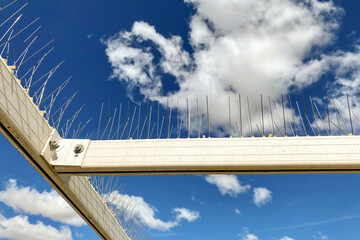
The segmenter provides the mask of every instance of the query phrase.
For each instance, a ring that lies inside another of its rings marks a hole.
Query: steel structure
[[[97,233],[103,239],[130,239],[107,206],[84,175],[114,174],[172,174],[229,173],[317,173],[360,172],[360,136],[281,137],[235,138],[198,138],[176,139],[115,140],[97,141],[78,139],[64,139],[58,134],[57,130],[52,128],[44,117],[44,112],[39,110],[13,73],[14,67],[8,66],[5,60],[0,58],[0,130],[5,136],[31,164]]]
[[[12,144],[29,162],[44,178],[70,205],[88,224],[102,239],[113,240],[123,239],[125,240],[130,239],[93,187],[89,182],[86,177],[80,176],[60,176],[54,169],[52,165],[45,161],[41,154],[44,148],[48,147],[48,140],[53,129],[44,118],[43,114],[33,102],[21,85],[19,80],[14,77],[13,72],[13,68],[8,66],[4,60],[0,58],[0,130],[3,134]]]
[[[57,173],[61,175],[88,175],[111,174],[198,174],[228,173],[245,174],[255,173],[259,174],[268,173],[335,173],[360,172],[360,136],[317,136],[312,137],[234,138],[218,138],[164,139],[132,140],[94,141],[87,140],[81,157],[73,153],[73,146],[77,144],[82,140],[66,140],[59,145],[63,147],[59,154],[54,154],[52,159],[47,159]]]

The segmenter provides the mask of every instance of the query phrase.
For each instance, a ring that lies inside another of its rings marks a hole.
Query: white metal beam
[[[32,101],[19,82],[14,76],[4,60],[0,58],[0,130],[4,135],[19,151],[44,178],[94,230],[102,239],[116,240],[119,239],[129,239],[115,218],[86,178],[81,176],[59,176],[48,162],[44,160],[41,154],[52,132],[54,132],[42,115],[38,108]]]
[[[109,141],[90,141],[85,148],[80,161],[75,156],[72,148],[67,148],[72,152],[65,157],[56,157],[56,160],[50,162],[59,174],[83,175],[92,174],[167,174],[232,173],[311,173],[360,172],[360,136],[328,136],[326,137],[285,137],[263,138],[234,138],[178,139],[127,140]],[[67,155],[62,152],[62,156]]]

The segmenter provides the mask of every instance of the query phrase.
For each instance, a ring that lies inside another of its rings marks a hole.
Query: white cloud
[[[333,108],[333,103],[332,106],[331,115],[330,115],[333,122],[339,125],[341,129],[345,129],[348,134],[350,130],[350,120],[349,116],[348,111],[347,99],[345,95],[346,93],[350,95],[349,98],[350,105],[353,116],[352,117],[355,130],[360,130],[360,121],[356,118],[360,118],[360,98],[359,94],[360,84],[360,46],[355,46],[355,50],[352,52],[347,52],[339,51],[331,56],[325,56],[322,60],[322,64],[326,66],[327,65],[333,68],[336,73],[335,77],[335,81],[329,87],[329,94],[333,96],[337,106],[336,105],[337,109],[344,120],[338,123],[336,114]]]
[[[248,234],[244,237],[243,236],[243,240],[258,240],[258,237],[255,235],[250,233]]]
[[[331,126],[333,135],[338,133],[341,134],[347,134],[351,132],[350,126],[350,117],[348,111],[348,107],[346,94],[349,94],[349,99],[351,110],[353,124],[355,131],[359,131],[360,127],[360,108],[359,110],[360,94],[359,90],[360,84],[360,45],[355,45],[352,51],[346,52],[339,50],[329,54],[324,54],[319,58],[308,62],[297,74],[295,78],[300,80],[296,82],[309,83],[317,81],[322,76],[327,73],[331,73],[333,75],[334,81],[326,83],[327,92],[329,97],[329,105],[330,119],[333,123]],[[324,96],[323,98],[314,100],[318,106],[323,106],[323,110],[326,106],[326,100]],[[313,128],[316,130],[317,126],[322,126],[321,120],[313,123]],[[321,114],[321,118],[323,119],[327,118],[327,114]],[[322,130],[327,131],[328,129],[324,127]],[[339,128],[343,131],[344,132],[339,132]],[[339,122],[339,115],[341,120]],[[337,127],[333,126],[336,124]]]
[[[25,213],[35,215],[40,215],[44,217],[47,217],[55,221],[58,221],[67,224],[77,226],[87,225],[78,214],[70,207],[66,201],[53,190],[49,191],[51,192],[44,191],[40,193],[35,189],[30,187],[26,187],[18,186],[16,179],[10,179],[7,184],[5,190],[0,191],[0,201],[13,209],[17,212]]]
[[[146,202],[143,197],[137,196],[121,195],[116,192],[112,192],[111,194],[116,194],[119,199],[125,197],[129,199],[134,209],[138,214],[138,218],[147,226],[152,229],[163,231],[168,231],[173,228],[179,225],[182,220],[185,220],[189,222],[193,222],[197,220],[200,216],[199,212],[190,210],[185,208],[173,208],[172,210],[175,215],[175,220],[165,221],[160,219],[155,216],[158,211],[155,207]],[[114,199],[115,203],[118,200]]]
[[[258,187],[260,188],[254,188],[253,190],[254,194],[253,197],[253,202],[259,207],[266,204],[271,200],[272,196],[272,192],[266,188],[262,187]]]
[[[236,175],[208,175],[204,178],[208,183],[216,185],[221,194],[224,195],[228,194],[230,196],[235,197],[239,194],[241,194],[246,192],[252,187],[249,185],[242,185],[240,181],[238,180]]]
[[[328,236],[324,235],[320,230],[313,238],[319,240],[329,240]]]
[[[235,214],[241,215],[241,211],[237,208],[235,208],[234,211]]]
[[[159,80],[153,77],[154,66],[152,66],[153,54],[144,52],[140,49],[132,48],[127,47],[123,41],[130,41],[123,35],[120,41],[107,40],[107,47],[106,52],[112,65],[113,69],[113,77],[117,77],[121,79],[127,83],[129,88],[132,89],[132,87],[139,85],[147,85],[152,88],[155,89],[160,87],[158,82]],[[142,93],[146,95],[146,92]]]
[[[247,0],[240,1],[226,0],[219,1],[211,0],[184,0],[195,8],[195,12],[190,21],[189,41],[194,51],[191,55],[182,48],[182,39],[178,36],[173,36],[166,38],[156,31],[155,27],[140,21],[134,23],[131,31],[123,31],[103,41],[106,46],[106,53],[113,68],[112,77],[116,78],[125,83],[129,90],[129,95],[134,87],[139,88],[141,93],[148,99],[157,100],[164,104],[168,97],[171,108],[176,107],[177,99],[184,100],[179,102],[180,109],[184,115],[186,108],[185,98],[192,100],[199,98],[200,102],[200,111],[205,112],[204,96],[209,94],[211,111],[217,113],[211,115],[212,125],[226,129],[228,122],[227,115],[223,107],[227,102],[229,96],[236,100],[236,92],[256,98],[261,94],[265,96],[273,96],[273,100],[279,99],[280,94],[287,94],[293,87],[302,89],[319,80],[324,73],[332,69],[329,61],[322,60],[333,54],[324,54],[323,50],[334,42],[336,31],[339,27],[340,17],[344,11],[335,5],[333,1],[308,0],[304,1],[280,0],[261,0],[257,1]],[[163,93],[162,73],[170,74],[175,79],[173,83],[179,85],[179,90],[171,93]],[[160,52],[160,59],[157,63],[153,54],[154,50]],[[252,111],[256,114],[256,103],[250,99]],[[196,106],[191,105],[189,110],[194,110]],[[233,104],[234,112],[237,104]],[[254,125],[258,122],[254,117]],[[355,62],[356,67],[360,64]]]
[[[84,234],[77,232],[75,232],[75,236],[78,238],[83,238],[84,236]]]
[[[187,222],[193,222],[197,220],[200,216],[199,212],[195,211],[192,211],[188,209],[184,208],[174,208],[173,210],[176,214],[176,219],[179,223],[182,219],[189,221]]]
[[[239,233],[238,236],[241,237],[241,240],[259,240],[259,238],[255,235],[251,233],[250,233],[248,228],[243,228],[243,229],[242,233]]]
[[[178,225],[178,222],[174,221],[163,221],[158,218],[155,217],[155,212],[159,211],[153,206],[152,206],[146,202],[145,201],[142,197],[134,196],[128,196],[131,200],[132,203],[136,210],[139,214],[139,217],[145,225],[146,225],[150,228],[159,230],[163,231],[167,231],[174,227]]]
[[[280,239],[281,240],[294,240],[296,239],[286,236],[285,236]]]
[[[49,240],[47,239],[56,240],[72,240],[71,230],[67,227],[62,227],[58,229],[48,225],[44,225],[40,220],[35,224],[31,224],[26,216],[16,216],[12,218],[7,219],[2,215],[0,213],[0,238],[6,238],[14,240]]]

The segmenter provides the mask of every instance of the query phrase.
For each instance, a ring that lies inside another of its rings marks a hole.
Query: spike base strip
[[[54,165],[54,170],[60,174],[77,174],[81,175],[96,174],[173,174],[194,173],[234,172],[238,173],[255,172],[280,172],[284,171],[297,173],[301,172],[324,171],[335,172],[339,170],[352,170],[356,171],[360,169],[360,136],[325,136],[323,137],[296,137],[260,138],[224,138],[190,139],[165,139],[143,140],[91,141],[80,165],[69,164],[70,159],[59,159]]]
[[[105,211],[106,207],[100,198],[96,194],[89,182],[83,177],[74,176],[62,177],[57,174],[49,163],[45,161],[40,155],[43,147],[46,145],[52,129],[48,124],[30,98],[2,59],[0,59],[0,130],[13,145],[49,183],[90,226],[103,239],[129,239],[113,216],[109,211]],[[82,198],[83,195],[87,197],[93,201],[93,205],[89,204],[87,198]]]

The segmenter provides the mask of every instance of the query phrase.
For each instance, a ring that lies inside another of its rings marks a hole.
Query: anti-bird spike
[[[124,186],[121,182],[118,177],[90,176],[88,180],[103,201],[106,205],[107,209],[111,212],[129,237],[132,239],[144,240],[148,233],[145,227],[135,206],[132,202],[131,197],[125,193]]]
[[[229,95],[229,100],[228,104],[229,112],[228,110],[229,114],[229,137],[231,138],[232,137],[231,126],[231,105],[230,107],[231,101],[230,97]]]
[[[0,23],[0,27],[1,27],[9,20],[20,11],[26,6],[29,4],[27,3],[26,3],[21,7],[9,17],[1,24]],[[6,8],[6,7],[0,10],[1,11]]]
[[[14,0],[14,1],[5,6],[1,8],[0,7],[0,12],[4,10],[19,0]]]

